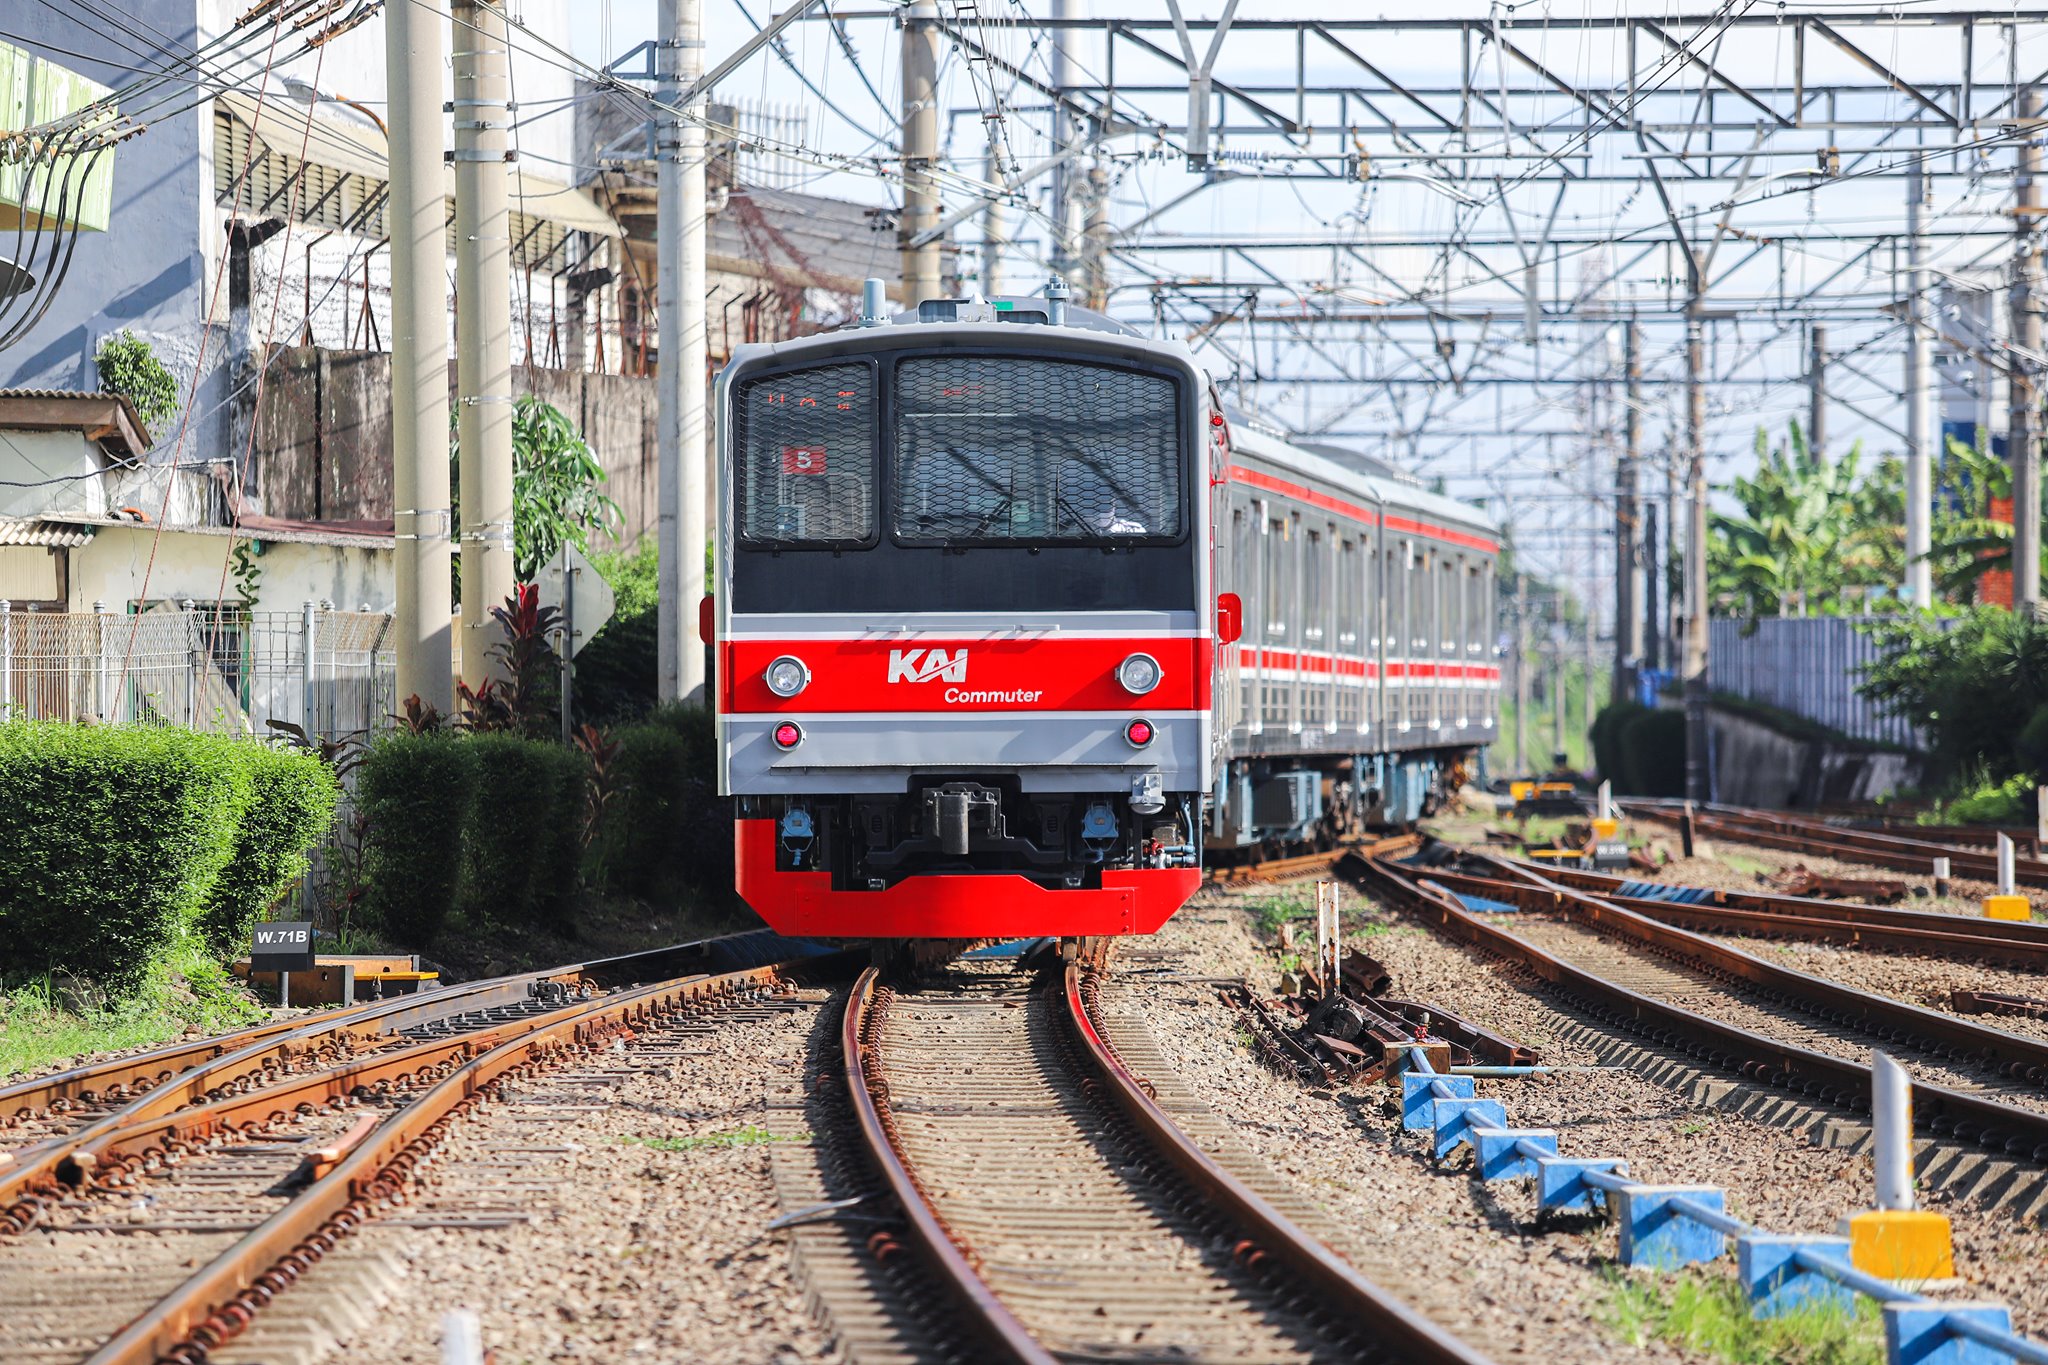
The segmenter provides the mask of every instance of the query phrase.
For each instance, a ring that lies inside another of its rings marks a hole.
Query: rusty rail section
[[[779,987],[786,981],[786,963],[709,976],[697,975],[621,992],[510,1025],[497,1031],[411,1049],[424,1089],[375,1127],[359,1125],[328,1151],[315,1154],[315,1178],[287,1205],[199,1269],[90,1357],[90,1365],[199,1365],[352,1230],[403,1196],[411,1174],[461,1115],[482,1101],[494,1086],[577,1053],[595,1050],[666,1018]]]
[[[1981,881],[1996,880],[1997,857],[1983,848],[1834,825],[1780,813],[1712,805],[1697,810],[1694,817],[1695,828],[1705,833],[1778,850],[1892,868],[1931,878],[1935,858],[1948,858],[1953,874]],[[2018,884],[2048,887],[2048,861],[2015,853],[2015,879]],[[1682,818],[1678,807],[1669,802],[1625,801],[1627,811],[1668,824],[1677,824]]]
[[[1212,885],[1239,886],[1289,881],[1326,872],[1344,857],[1353,854],[1366,857],[1388,857],[1411,851],[1420,844],[1420,836],[1412,832],[1401,832],[1359,841],[1333,849],[1296,856],[1241,864],[1213,865],[1205,870],[1205,880]]]
[[[1820,942],[1850,947],[1921,953],[1949,958],[1997,962],[2034,970],[2048,967],[2048,938],[2002,934],[1998,928],[2030,928],[2013,922],[1965,919],[1961,916],[1824,902],[1803,902],[1801,910],[1766,910],[1704,902],[1685,903],[1617,894],[1609,885],[1588,884],[1583,874],[1488,857],[1504,877],[1482,877],[1445,870],[1428,874],[1449,884],[1455,882],[1480,894],[1541,910],[1560,908],[1564,896],[1594,898],[1664,924],[1692,931]],[[1529,889],[1525,878],[1546,880],[1562,890],[1531,900],[1511,893]]]
[[[0,1103],[19,1116],[42,1106],[62,1110],[103,1097],[126,1101],[68,1134],[0,1153],[0,1235],[19,1233],[35,1220],[47,1199],[66,1186],[95,1178],[97,1163],[112,1156],[118,1173],[127,1159],[216,1130],[202,1125],[247,1123],[294,1073],[341,1064],[360,1048],[385,1048],[402,1031],[466,1014],[526,1004],[537,987],[559,986],[563,997],[610,982],[704,958],[726,940],[706,940],[554,969],[504,976],[242,1031],[205,1043],[188,1044],[64,1072],[0,1090]],[[198,1106],[218,1118],[184,1130],[166,1118]],[[373,1057],[364,1074],[388,1078],[399,1074]],[[322,1075],[339,1073],[314,1071],[313,1088],[323,1086]],[[394,1057],[425,1055],[405,1048]]]
[[[1378,890],[1448,936],[1527,968],[1548,985],[1630,1030],[1766,1084],[1854,1108],[1868,1108],[1871,1078],[1867,1065],[1793,1045],[1692,1013],[1677,1005],[1630,990],[1558,958],[1464,910],[1448,890],[1421,885],[1431,870],[1398,867],[1383,860],[1348,860],[1338,869],[1354,881]],[[2048,1116],[1917,1080],[1913,1084],[1916,1126],[2037,1162],[2048,1161]],[[1625,917],[1644,927],[1649,941],[1661,935],[1693,936],[1608,905],[1604,916],[1617,922]],[[1937,1020],[1943,1017],[1902,1004],[1899,1008]],[[1733,955],[1761,967],[1766,965],[1744,954]],[[1800,976],[1797,980],[1809,986],[1827,985]]]

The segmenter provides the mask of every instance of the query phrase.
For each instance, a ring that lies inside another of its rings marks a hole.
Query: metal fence
[[[382,727],[396,709],[390,614],[332,610],[308,602],[299,612],[253,611],[182,602],[131,612],[62,613],[15,609],[0,600],[0,714],[38,719],[132,721],[263,736],[272,718],[328,735]]]
[[[1708,683],[1711,690],[1740,697],[1804,717],[1854,739],[1924,749],[1924,739],[1914,725],[1858,694],[1864,667],[1880,658],[1880,646],[1859,627],[1877,617],[1762,618],[1751,634],[1744,634],[1745,622],[1735,619],[1710,620]]]

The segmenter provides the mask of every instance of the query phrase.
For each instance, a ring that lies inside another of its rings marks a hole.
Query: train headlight
[[[772,733],[773,742],[782,750],[791,750],[801,743],[804,736],[802,728],[794,721],[785,721],[776,725]]]
[[[1135,748],[1144,748],[1152,742],[1155,734],[1154,726],[1148,720],[1134,719],[1127,725],[1125,735],[1128,742]]]
[[[1130,655],[1118,666],[1117,673],[1118,680],[1125,689],[1135,695],[1143,695],[1155,689],[1164,675],[1158,661],[1148,654],[1140,652]]]
[[[779,697],[786,698],[794,697],[808,685],[811,675],[806,665],[799,659],[793,656],[781,656],[772,661],[764,672],[764,680],[769,690]]]

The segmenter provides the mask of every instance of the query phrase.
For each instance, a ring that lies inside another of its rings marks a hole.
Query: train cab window
[[[892,529],[898,541],[913,543],[1108,543],[1177,540],[1185,527],[1179,385],[1165,376],[1062,360],[964,355],[907,359],[897,364]]]
[[[857,545],[872,541],[875,534],[875,419],[873,370],[865,363],[813,367],[744,381],[733,396],[735,520],[741,542],[759,547]]]

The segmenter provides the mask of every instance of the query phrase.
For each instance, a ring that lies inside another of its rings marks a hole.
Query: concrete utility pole
[[[451,618],[450,511],[447,451],[448,413],[444,198],[441,179],[442,141],[439,108],[442,37],[438,14],[426,4],[399,4],[385,14],[387,78],[392,292],[391,373],[392,377],[396,688],[399,699],[415,696],[445,714],[453,709]]]
[[[1643,575],[1644,600],[1641,620],[1644,645],[1643,656],[1646,667],[1660,670],[1664,665],[1661,649],[1660,581],[1661,571],[1658,509],[1654,498],[1643,502]]]
[[[1514,603],[1516,636],[1514,656],[1516,699],[1515,736],[1515,775],[1521,777],[1530,774],[1527,742],[1532,694],[1530,667],[1531,646],[1527,602],[1525,594],[1526,580],[1517,575]]]
[[[1686,318],[1687,378],[1687,422],[1686,449],[1688,465],[1687,509],[1688,515],[1684,569],[1683,693],[1686,716],[1686,796],[1696,802],[1708,801],[1711,782],[1708,753],[1707,678],[1707,488],[1704,437],[1705,415],[1703,326],[1696,294]]]
[[[981,292],[988,297],[994,297],[1004,292],[1003,284],[1004,254],[1009,244],[1009,211],[999,198],[991,198],[985,208],[983,218],[983,248],[981,264]],[[984,160],[984,177],[990,184],[1001,184],[1005,178],[1005,168],[992,148]]]
[[[1071,159],[1054,168],[1052,174],[1050,218],[1053,230],[1051,261],[1054,273],[1065,279],[1072,278],[1079,235],[1079,195],[1075,194],[1076,165]],[[1055,27],[1050,31],[1053,46],[1051,76],[1053,103],[1051,117],[1052,151],[1055,155],[1073,145],[1080,135],[1076,122],[1065,101],[1065,93],[1074,84],[1074,70],[1069,51],[1074,36],[1066,29]],[[1071,17],[1071,0],[1052,0],[1050,17],[1057,22]]]
[[[1634,675],[1642,659],[1642,623],[1636,605],[1639,544],[1638,476],[1640,449],[1640,335],[1636,322],[1627,323],[1624,334],[1625,407],[1623,444],[1616,475],[1615,651],[1610,696],[1616,703],[1634,695]]]
[[[2040,249],[2033,236],[2043,215],[2037,179],[2041,169],[2038,126],[2031,126],[2019,149],[2014,186],[2015,254],[2010,295],[2011,329],[2014,345],[2011,369],[2009,421],[2009,451],[2013,488],[2013,609],[2035,616],[2040,615],[2041,482],[2041,377],[2036,360],[2043,346]],[[2023,91],[2017,108],[2023,126],[2039,124],[2044,101],[2037,87]]]
[[[1683,652],[1682,642],[1683,594],[1680,584],[1672,580],[1681,578],[1685,567],[1682,547],[1684,543],[1679,514],[1680,467],[1683,456],[1679,451],[1668,446],[1666,451],[1664,504],[1662,521],[1666,567],[1662,624],[1663,644],[1662,648],[1663,666],[1674,673],[1680,672]],[[1671,439],[1671,447],[1676,445],[1675,433]]]
[[[939,128],[937,78],[939,39],[937,0],[914,0],[904,14],[901,50],[902,160],[904,187],[904,205],[899,222],[904,303],[913,311],[922,300],[944,297],[941,274],[943,238],[935,238],[921,246],[910,245],[919,235],[938,224],[942,206],[930,171],[939,154]]]
[[[1081,245],[1085,306],[1097,312],[1105,311],[1107,306],[1108,282],[1106,263],[1110,232],[1108,175],[1099,159],[1091,167],[1088,173],[1087,207]]]
[[[500,669],[490,655],[500,633],[489,611],[512,594],[514,583],[513,474],[509,206],[507,182],[509,59],[504,11],[490,0],[457,0],[452,11],[457,373],[462,579],[462,680],[473,691]]]
[[[658,462],[657,501],[659,698],[664,701],[702,701],[705,681],[703,653],[695,632],[696,608],[704,593],[706,505],[705,206],[705,132],[702,124],[675,112],[703,70],[701,0],[661,0],[657,57],[657,187]]]
[[[1817,459],[1823,458],[1827,443],[1826,420],[1825,378],[1828,355],[1827,346],[1827,328],[1822,324],[1816,323],[1811,326],[1811,349],[1809,373],[1810,412],[1807,436],[1808,451]]]
[[[1908,326],[1905,384],[1906,410],[1905,514],[1907,559],[1902,594],[1914,607],[1925,608],[1932,604],[1931,567],[1926,557],[1930,549],[1931,469],[1939,441],[1935,418],[1933,345],[1927,293],[1930,285],[1922,226],[1925,191],[1923,165],[1916,159],[1909,168],[1907,216],[1908,248],[1906,315]]]

